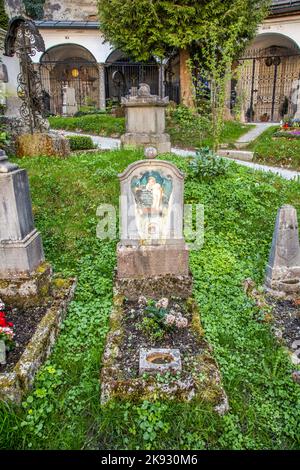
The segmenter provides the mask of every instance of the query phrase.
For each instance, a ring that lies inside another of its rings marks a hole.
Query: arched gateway
[[[82,46],[75,44],[62,44],[47,50],[41,58],[39,66],[44,90],[45,100],[45,104],[50,114],[74,114],[82,106],[92,106],[99,107],[99,72],[96,60],[90,52]]]
[[[278,122],[286,116],[293,117],[298,113],[300,89],[299,90],[300,78],[300,50],[293,40],[284,35],[276,33],[264,33],[257,36],[249,48],[245,53],[243,58],[239,59],[239,63],[241,67],[236,80],[232,84],[233,105],[236,97],[238,97],[244,119],[251,122]]]

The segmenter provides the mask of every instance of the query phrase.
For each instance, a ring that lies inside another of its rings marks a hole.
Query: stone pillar
[[[28,305],[38,303],[49,294],[51,268],[45,262],[41,238],[34,225],[28,179],[26,171],[9,162],[4,152],[0,149],[0,296],[4,302],[14,306],[21,305]]]
[[[99,108],[102,109],[106,109],[106,101],[105,82],[105,64],[101,63],[98,64],[99,78]]]
[[[159,67],[159,96],[162,98],[166,97],[165,96],[165,66],[164,64],[160,64]]]
[[[269,260],[266,271],[266,279],[265,284],[267,289],[276,295],[295,294],[300,294],[300,252],[297,213],[295,207],[288,205],[284,205],[278,211]]]
[[[149,84],[141,83],[137,92],[137,95],[133,89],[130,96],[122,99],[122,104],[125,108],[126,124],[126,133],[120,137],[122,145],[139,147],[154,146],[159,154],[166,153],[171,151],[170,136],[165,131],[165,109],[169,102],[168,98],[161,99],[159,96],[150,94],[150,89]]]

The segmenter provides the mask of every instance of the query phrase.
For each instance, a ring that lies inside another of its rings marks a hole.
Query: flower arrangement
[[[0,340],[4,341],[7,350],[11,350],[13,348],[14,344],[13,337],[14,339],[13,323],[6,320],[6,315],[5,304],[3,303],[1,299],[0,300]]]
[[[146,314],[146,318],[151,321],[161,328],[166,329],[170,328],[174,328],[182,329],[188,327],[188,321],[186,317],[184,317],[180,310],[180,306],[175,304],[174,308],[169,308],[169,300],[166,298],[162,298],[156,302],[153,300],[148,300],[143,296],[139,296],[138,302],[139,308],[143,309]]]

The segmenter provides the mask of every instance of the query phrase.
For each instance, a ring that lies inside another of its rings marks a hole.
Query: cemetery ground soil
[[[221,418],[207,405],[196,403],[147,402],[132,404],[126,401],[112,402],[101,409],[99,401],[99,372],[112,302],[112,291],[116,241],[101,241],[96,239],[96,209],[100,203],[118,204],[119,184],[116,174],[142,155],[129,150],[71,156],[67,159],[47,158],[26,158],[19,162],[29,173],[36,225],[42,234],[46,256],[56,271],[66,276],[78,276],[78,287],[53,353],[36,378],[34,390],[25,398],[21,408],[0,404],[0,448],[5,449],[229,449],[299,449],[300,387],[291,380],[292,365],[285,350],[274,337],[271,331],[272,323],[263,321],[263,316],[252,300],[244,293],[242,282],[249,276],[261,285],[270,247],[277,208],[286,203],[294,204],[300,215],[300,189],[297,181],[286,181],[275,175],[256,172],[232,163],[226,175],[207,180],[185,179],[185,202],[205,204],[205,242],[203,248],[191,253],[190,264],[195,283],[194,294],[200,306],[201,318],[207,338],[212,346],[223,377],[223,384],[229,398],[230,412]],[[183,170],[187,169],[185,160],[171,156],[166,156]]]

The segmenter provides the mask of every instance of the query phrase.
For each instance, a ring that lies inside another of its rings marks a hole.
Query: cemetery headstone
[[[0,340],[0,365],[5,365],[6,363],[6,346],[4,341],[2,340]]]
[[[34,225],[27,172],[16,165],[9,162],[3,150],[0,150],[0,295],[4,302],[13,305],[35,304],[41,300],[41,294],[44,298],[49,294],[51,269],[45,262],[41,238]]]
[[[63,87],[63,115],[68,116],[73,116],[78,110],[78,106],[76,101],[75,90],[73,87],[69,87],[67,85]]]
[[[278,211],[273,237],[271,250],[269,260],[266,271],[266,279],[265,284],[267,289],[273,293],[284,296],[300,293],[300,253],[299,238],[297,214],[296,210],[293,206],[287,205],[283,205]]]
[[[129,96],[122,98],[121,103],[125,107],[126,127],[126,133],[121,136],[121,141],[124,146],[146,147],[150,145],[156,147],[158,154],[170,152],[171,148],[170,137],[165,131],[165,109],[169,101],[168,97],[162,99],[156,95],[151,95],[149,85],[142,82],[137,90],[134,86]]]
[[[162,296],[172,292],[178,292],[183,298],[191,293],[191,278],[188,265],[189,251],[183,236],[183,192],[184,178],[182,173],[170,162],[152,159],[148,159],[132,163],[119,177],[121,184],[121,198],[120,202],[121,216],[121,237],[117,250],[117,281],[120,288],[131,298],[138,296],[141,291],[146,295]]]

